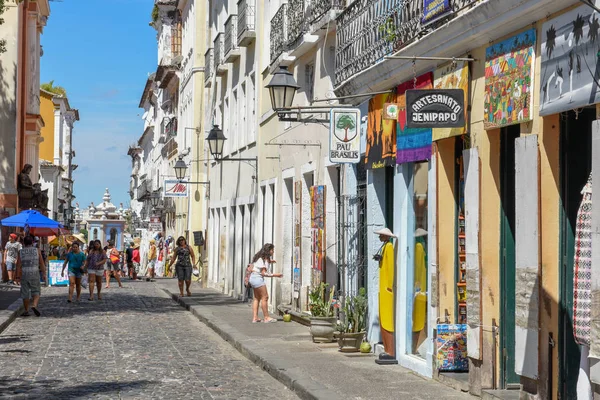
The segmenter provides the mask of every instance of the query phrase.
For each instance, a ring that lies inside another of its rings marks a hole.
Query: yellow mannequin
[[[415,244],[414,285],[415,294],[413,308],[413,323],[412,332],[418,332],[424,329],[427,311],[427,297],[426,293],[427,289],[427,273],[425,251],[422,241]]]
[[[392,243],[388,241],[383,246],[381,254],[380,267],[379,301],[379,306],[380,324],[382,328],[389,332],[394,332],[394,295],[393,291],[394,281],[394,251]]]

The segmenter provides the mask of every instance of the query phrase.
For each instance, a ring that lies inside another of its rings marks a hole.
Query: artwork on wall
[[[433,73],[427,73],[417,77],[416,86],[413,79],[406,82],[397,87],[397,97],[400,108],[397,124],[397,149],[396,164],[427,160],[431,158],[432,128],[408,128],[406,125],[406,100],[405,91],[412,89],[433,89]]]
[[[484,122],[484,129],[493,129],[532,120],[533,95],[532,91],[534,70],[533,63],[535,58],[534,51],[536,40],[536,29],[531,29],[487,48],[486,52],[485,73]]]
[[[366,154],[365,162],[368,169],[377,169],[395,165],[396,151],[396,120],[387,120],[383,118],[383,108],[385,103],[396,103],[396,94],[394,93],[375,95],[369,102]]]
[[[542,29],[540,88],[540,115],[544,116],[582,107],[600,102],[600,58],[597,54],[600,50],[600,15],[588,6],[581,6],[544,23]]]
[[[302,211],[302,181],[296,181],[294,185],[294,230],[293,267],[293,294],[295,299],[299,298],[302,283],[301,274],[301,235],[302,231],[301,227]]]
[[[457,61],[454,65],[450,64],[444,67],[436,69],[434,72],[434,89],[462,89],[464,92],[464,99],[465,121],[468,121],[468,110],[470,102],[469,91],[469,70],[467,62],[463,61]],[[454,136],[466,134],[467,129],[465,124],[465,127],[459,128],[433,128],[432,135],[432,140],[435,141]]]
[[[325,206],[326,186],[313,186],[310,188],[311,204],[311,263],[312,269],[311,286],[316,287],[322,282],[325,263]]]

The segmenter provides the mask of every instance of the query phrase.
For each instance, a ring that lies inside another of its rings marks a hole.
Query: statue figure
[[[17,188],[19,200],[19,205],[21,209],[28,209],[33,207],[33,200],[35,196],[35,190],[33,184],[29,175],[33,167],[29,164],[25,164],[21,172],[18,176],[18,183]]]
[[[18,176],[18,189],[33,189],[33,185],[29,175],[33,167],[29,164],[25,164],[21,172]]]

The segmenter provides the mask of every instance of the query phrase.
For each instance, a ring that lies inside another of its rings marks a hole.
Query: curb
[[[12,322],[22,313],[24,309],[22,304],[22,300],[19,298],[14,302],[5,310],[0,310],[0,333],[7,329]]]
[[[218,318],[212,317],[212,313],[205,313],[201,312],[202,306],[189,306],[180,298],[176,294],[172,294],[168,289],[161,288],[165,293],[191,313],[215,332],[222,338],[229,343],[244,356],[267,372],[273,377],[285,385],[302,399],[309,400],[327,399],[329,400],[342,399],[337,393],[304,375],[298,368],[290,368],[283,359],[279,358],[274,354],[270,360],[260,355],[258,351],[261,347],[253,344],[250,338],[226,324],[217,324]]]

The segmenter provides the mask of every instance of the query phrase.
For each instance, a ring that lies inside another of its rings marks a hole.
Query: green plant
[[[328,284],[324,283],[320,283],[320,285],[312,289],[309,294],[309,309],[313,317],[332,317],[334,309],[335,304],[336,304],[333,298],[335,291],[335,285],[330,289],[328,297],[326,292],[329,286]]]
[[[57,95],[61,96],[66,97],[67,95],[66,89],[60,86],[54,86],[54,80],[49,81],[51,82],[43,83],[40,85],[41,89],[54,94]]]
[[[88,230],[84,228],[79,230],[80,232],[84,237],[87,242],[88,238]]]
[[[343,333],[356,333],[366,331],[366,319],[368,303],[366,295],[366,288],[360,288],[358,295],[349,297],[346,301],[344,308],[344,321],[338,325],[338,330]]]
[[[6,50],[6,40],[4,39],[0,39],[0,53],[4,53]],[[0,0],[0,16],[4,13],[5,9],[5,0]],[[4,19],[0,17],[0,24],[1,26],[4,22]]]
[[[384,36],[385,40],[391,43],[395,42],[395,41],[397,37],[397,32],[395,23],[393,18],[390,15],[383,24],[379,26],[379,30]]]
[[[153,23],[157,22],[157,21],[159,17],[159,10],[158,5],[154,4],[151,14],[152,21]]]

